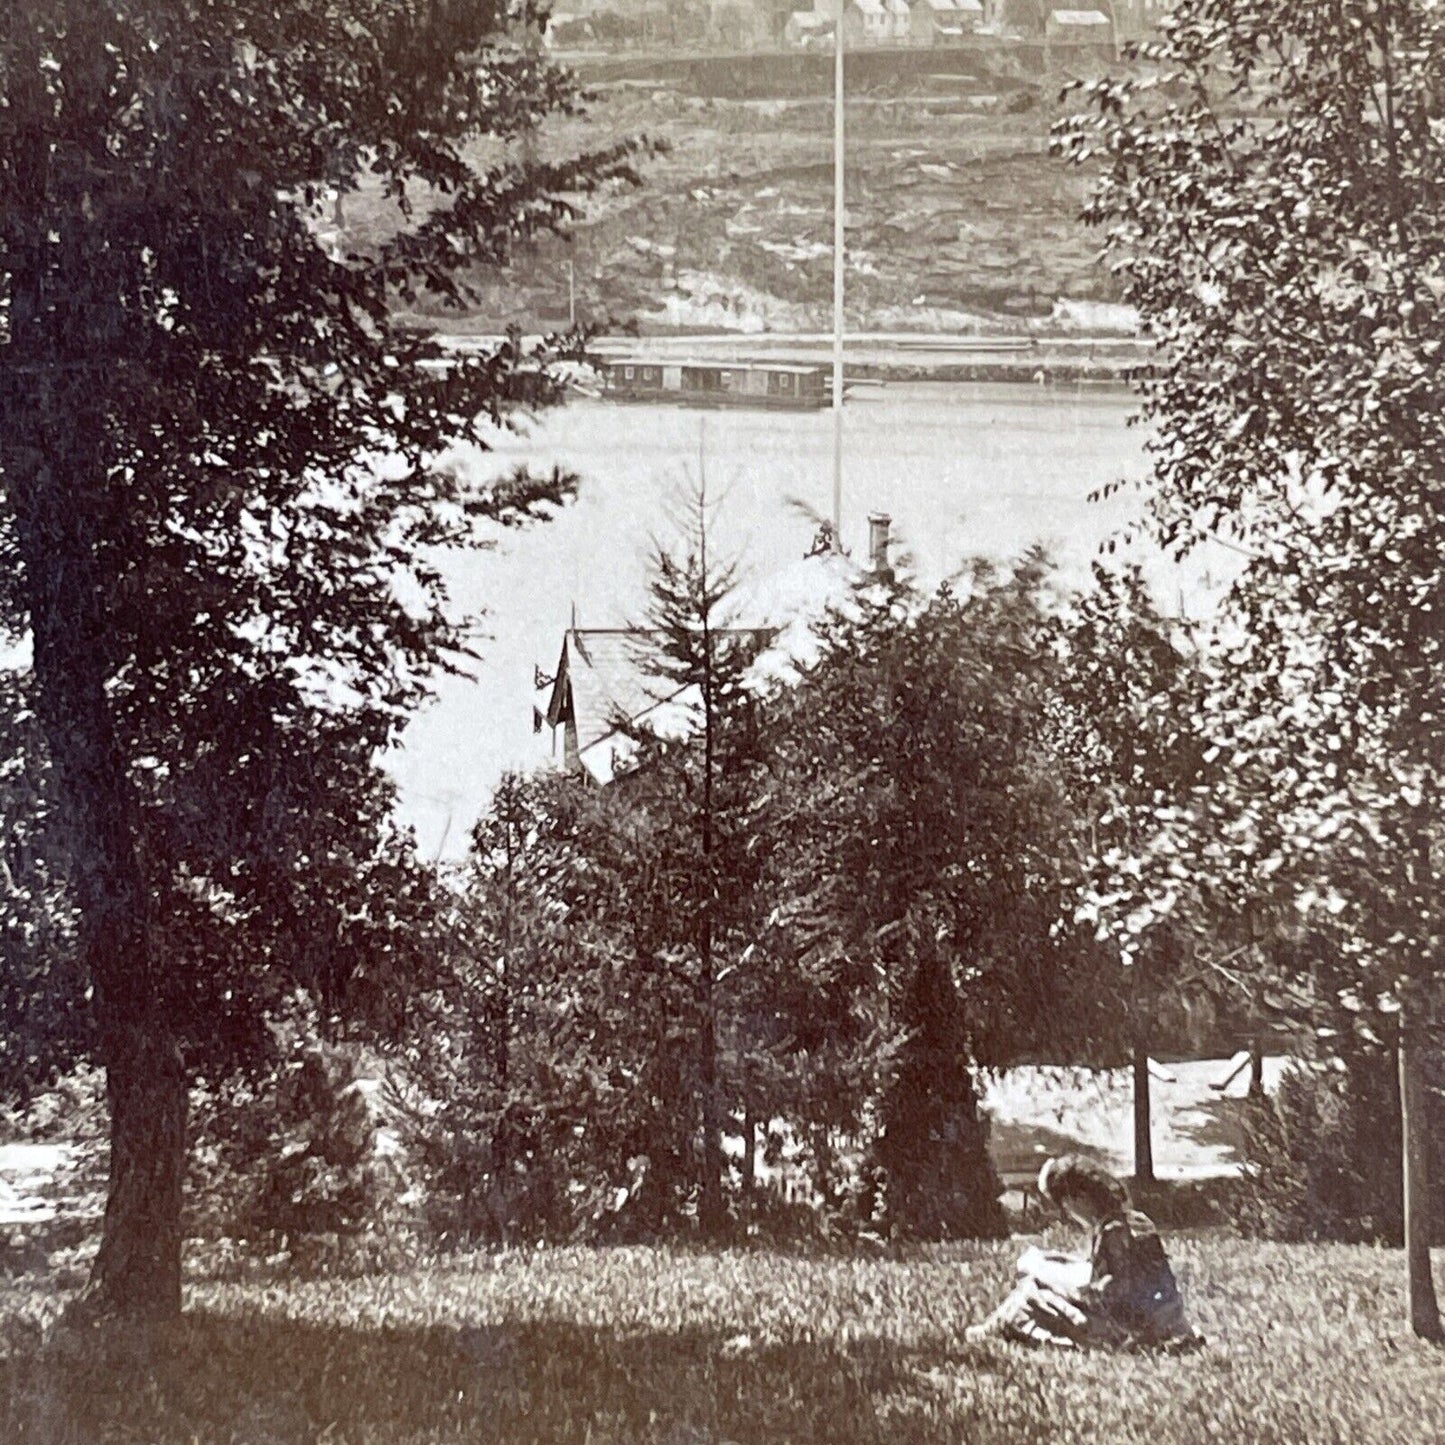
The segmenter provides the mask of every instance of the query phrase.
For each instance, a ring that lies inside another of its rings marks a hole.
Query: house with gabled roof
[[[844,44],[849,47],[887,43],[891,36],[893,18],[883,0],[814,0],[814,12],[836,22],[841,13],[843,28]]]
[[[1111,8],[1107,13],[1104,9],[1083,5],[1076,8],[1050,6],[1046,9],[1045,38],[1051,42],[1093,48],[1112,56],[1116,48],[1114,24]]]
[[[582,774],[601,784],[609,783],[634,749],[626,725],[643,724],[664,735],[685,735],[692,727],[694,701],[689,690],[649,673],[648,646],[649,628],[579,628],[575,624],[567,629],[544,712],[539,709],[538,721],[552,728],[555,755],[558,730],[562,740],[561,763],[567,771]],[[747,637],[763,649],[773,640],[777,628],[719,628],[719,635]]]
[[[662,636],[658,630],[635,627],[579,628],[574,611],[553,677],[536,672],[535,683],[547,696],[534,707],[534,729],[551,728],[554,758],[567,770],[606,785],[625,767],[635,748],[630,725],[642,725],[665,737],[685,738],[696,727],[699,704],[695,689],[654,675],[649,640]],[[753,597],[748,615],[782,619],[769,625],[720,627],[717,636],[746,639],[756,646],[754,675],[760,683],[793,677],[798,659],[807,653],[810,618],[841,597],[861,573],[882,581],[892,581],[889,516],[873,512],[868,519],[868,556],[864,567],[835,552],[822,531],[810,555],[774,579],[776,585]]]
[[[934,45],[962,44],[966,36],[981,26],[984,19],[984,7],[980,0],[915,0],[911,24],[913,39],[920,43]]]
[[[908,0],[883,0],[884,8],[888,18],[887,37],[897,43],[908,43],[911,36],[911,7]]]

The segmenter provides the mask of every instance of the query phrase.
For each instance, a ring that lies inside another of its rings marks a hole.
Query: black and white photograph
[[[1445,1439],[1445,780],[1445,4],[1415,0],[0,0],[0,1441],[29,1445],[1389,1445]]]

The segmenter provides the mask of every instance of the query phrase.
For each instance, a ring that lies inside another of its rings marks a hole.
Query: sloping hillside
[[[483,305],[460,325],[483,329],[510,322],[551,327],[578,317],[637,321],[645,329],[809,330],[830,325],[832,274],[832,115],[826,98],[738,101],[700,98],[656,84],[615,86],[598,97],[587,120],[569,122],[537,139],[538,154],[559,153],[617,136],[644,134],[666,143],[668,151],[646,165],[646,186],[593,203],[570,243],[553,242],[486,278]],[[848,106],[848,309],[850,325],[868,329],[1031,331],[1121,329],[1112,281],[1096,260],[1097,243],[1078,220],[1087,180],[1046,153],[1051,111],[1032,90],[992,94],[974,85],[965,91],[861,96]],[[377,200],[349,199],[347,229],[361,237],[384,221]]]

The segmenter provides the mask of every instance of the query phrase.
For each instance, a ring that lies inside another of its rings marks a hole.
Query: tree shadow
[[[280,1445],[352,1442],[626,1442],[630,1445],[701,1445],[705,1442],[778,1441],[881,1442],[899,1437],[879,1416],[877,1401],[906,1392],[918,1369],[913,1352],[875,1340],[841,1345],[811,1341],[761,1343],[690,1329],[634,1332],[556,1322],[522,1322],[512,1325],[404,1327],[313,1323],[269,1315],[202,1312],[173,1325],[127,1330],[58,1331],[0,1355],[0,1438],[46,1445],[93,1445],[113,1441]],[[907,1430],[908,1438],[927,1441],[951,1438],[940,1421]]]
[[[1193,1100],[1188,1108],[1176,1110],[1172,1116],[1172,1125],[1176,1133],[1198,1148],[1226,1150],[1236,1161],[1242,1158],[1245,1135],[1243,1117],[1248,1105],[1246,1100],[1221,1095]]]

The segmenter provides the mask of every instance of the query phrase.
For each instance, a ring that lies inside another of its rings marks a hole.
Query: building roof
[[[888,12],[897,15],[905,16],[911,14],[911,7],[907,0],[884,0],[885,6]]]
[[[546,722],[554,728],[570,718],[575,724],[579,760],[587,772],[599,782],[610,782],[619,760],[633,749],[621,725],[643,721],[663,735],[685,735],[693,728],[693,699],[669,680],[649,675],[646,643],[651,631],[637,628],[568,629],[546,709]],[[765,646],[776,633],[776,628],[725,628],[718,631],[729,636],[754,637]]]
[[[609,367],[624,366],[643,366],[660,370],[678,368],[733,372],[747,372],[799,374],[814,374],[828,370],[822,362],[729,362],[710,359],[676,358],[670,357],[627,357],[607,358],[602,364]],[[832,20],[818,17],[815,12],[793,12],[790,18],[799,22],[800,27],[832,29]]]
[[[878,16],[886,13],[883,5],[882,0],[850,0],[854,7],[864,14]]]
[[[1057,25],[1078,26],[1108,26],[1110,22],[1107,16],[1098,10],[1050,9],[1049,20]]]

